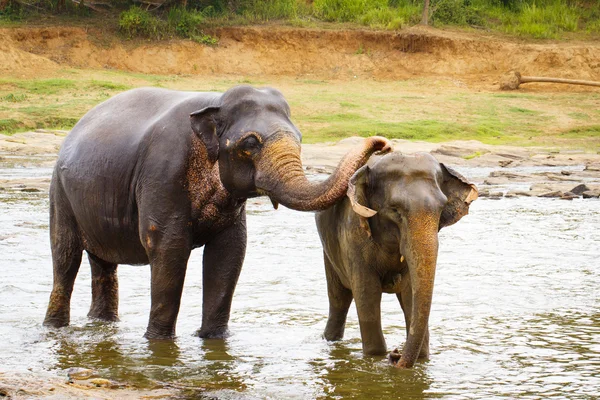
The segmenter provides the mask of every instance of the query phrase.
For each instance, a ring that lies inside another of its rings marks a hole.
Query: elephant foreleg
[[[332,265],[326,254],[324,252],[324,259],[329,301],[329,315],[323,337],[329,341],[334,341],[342,339],[344,335],[345,326],[348,310],[351,304],[353,297],[351,291],[343,286]]]
[[[406,329],[407,336],[408,336],[412,313],[412,288],[410,284],[407,279],[407,283],[403,285],[402,291],[396,295],[398,299],[402,309],[405,317]],[[429,330],[427,326],[425,333],[418,358],[421,359],[429,359]]]
[[[387,349],[381,326],[381,314],[380,307],[382,295],[382,288],[380,279],[377,275],[364,272],[357,274],[353,283],[353,293],[356,304],[359,321],[363,350],[364,355],[381,355],[386,354]],[[354,271],[358,271],[369,270],[364,268],[354,268]]]
[[[171,339],[175,337],[175,327],[180,305],[188,259],[191,252],[189,242],[181,237],[164,237],[148,234],[147,245],[151,267],[151,308],[148,326],[144,337],[151,339]]]
[[[234,224],[222,231],[213,239],[205,245],[203,257],[203,311],[201,328],[197,331],[197,335],[202,338],[225,338],[228,334],[228,325],[233,295],[244,260],[247,240],[245,210],[242,210],[240,217]]]
[[[92,303],[87,317],[108,321],[118,321],[118,304],[119,300],[118,289],[117,264],[107,262],[93,255],[88,253],[88,257],[91,269],[92,281]]]

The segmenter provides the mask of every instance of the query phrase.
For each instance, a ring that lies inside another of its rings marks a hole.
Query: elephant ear
[[[469,206],[478,196],[478,191],[475,185],[471,183],[459,173],[451,168],[440,163],[442,169],[444,178],[442,185],[442,190],[448,198],[448,200],[441,214],[439,226],[440,229],[444,227],[449,226],[459,221],[464,215],[468,214]]]
[[[366,194],[369,169],[368,165],[364,165],[353,174],[349,181],[347,195],[350,201],[352,208],[359,216],[360,227],[365,230],[370,238],[371,236],[371,230],[367,219],[377,214],[378,213],[363,204],[368,204],[367,194]]]
[[[219,151],[219,142],[217,132],[217,123],[216,117],[221,107],[214,107],[210,106],[194,112],[190,114],[190,121],[193,132],[201,139],[205,146],[207,153],[208,159],[211,164],[215,163],[218,157]]]

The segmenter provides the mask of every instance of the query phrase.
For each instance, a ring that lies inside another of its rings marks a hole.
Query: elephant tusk
[[[400,262],[402,263],[404,260],[404,256],[402,255],[401,254]]]

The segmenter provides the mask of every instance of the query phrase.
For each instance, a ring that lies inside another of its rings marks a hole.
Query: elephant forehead
[[[387,179],[394,176],[400,177],[402,176],[425,177],[438,177],[442,172],[440,165],[434,157],[427,153],[403,154],[399,152],[394,152],[381,158],[372,168],[378,178],[384,177]]]
[[[229,90],[223,95],[221,107],[223,112],[230,115],[248,114],[259,113],[263,111],[275,111],[289,116],[290,112],[290,108],[282,94],[278,91],[272,88],[258,89],[248,86],[238,86]]]

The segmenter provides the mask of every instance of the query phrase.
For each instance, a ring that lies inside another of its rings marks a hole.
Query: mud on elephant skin
[[[50,230],[54,280],[44,324],[53,327],[68,326],[70,319],[70,299],[83,251],[87,251],[92,273],[92,304],[88,316],[99,320],[118,320],[117,264],[151,264],[151,307],[146,337],[162,339],[174,337],[187,263],[192,249],[203,246],[203,312],[199,337],[226,337],[232,298],[245,255],[246,245],[245,203],[247,198],[262,195],[269,195],[275,207],[280,203],[297,210],[319,210],[327,208],[345,195],[349,178],[376,151],[389,151],[390,143],[382,137],[370,137],[344,157],[335,173],[326,181],[318,184],[307,182],[300,159],[301,134],[291,121],[290,109],[281,92],[271,88],[258,89],[248,86],[237,86],[224,93],[183,92],[152,88],[135,89],[118,95],[95,107],[79,121],[64,141],[53,174],[50,190]]]
[[[323,247],[329,302],[329,316],[323,337],[334,342],[343,337],[348,310],[353,298],[356,302],[364,355],[383,355],[387,350],[382,331],[380,305],[383,292],[396,294],[405,317],[407,338],[400,357],[395,364],[399,367],[412,367],[417,358],[429,358],[429,339],[428,322],[432,298],[438,250],[438,231],[442,228],[454,224],[468,213],[469,204],[477,198],[477,188],[458,173],[438,162],[428,152],[408,155],[396,152],[381,156],[374,156],[351,177],[348,190],[348,196],[327,210],[317,213],[316,222]]]

